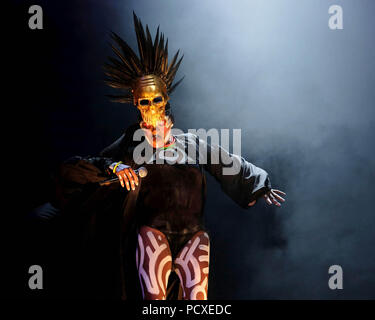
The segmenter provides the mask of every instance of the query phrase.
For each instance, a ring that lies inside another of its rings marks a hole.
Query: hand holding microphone
[[[121,162],[114,163],[109,167],[117,176],[117,178],[105,180],[99,183],[100,186],[104,186],[119,182],[124,189],[125,185],[128,191],[133,190],[139,185],[139,177],[145,177],[147,174],[147,169],[141,166],[138,170],[134,170],[129,166],[124,164],[120,161]]]

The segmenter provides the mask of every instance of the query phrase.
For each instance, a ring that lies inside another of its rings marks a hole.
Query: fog
[[[136,49],[136,41],[132,17],[133,10],[154,35],[158,25],[169,41],[169,54],[181,49],[184,59],[176,78],[186,77],[170,99],[178,129],[242,128],[242,156],[269,172],[272,186],[287,192],[287,201],[282,208],[270,208],[262,199],[250,210],[243,210],[223,194],[214,180],[209,177],[206,219],[212,242],[209,299],[308,299],[375,298],[375,277],[374,240],[375,217],[373,208],[375,168],[374,154],[375,46],[373,42],[375,5],[374,1],[272,0],[245,1],[199,0],[179,1],[171,0],[91,1],[86,5],[71,4],[46,10],[56,29],[64,30],[57,42],[65,39],[69,45],[59,53],[61,63],[54,64],[65,93],[60,105],[47,116],[50,125],[44,129],[49,133],[48,143],[54,155],[50,158],[55,162],[69,155],[96,152],[117,138],[125,127],[136,120],[136,108],[109,102],[104,96],[111,91],[104,84],[101,66],[111,52],[108,44],[110,30],[117,33]],[[344,290],[330,290],[328,286],[328,268],[332,265],[342,265],[344,276]],[[343,7],[344,30],[330,30],[328,26],[328,9],[333,3]],[[69,112],[75,116],[62,123],[58,116]],[[83,130],[85,134],[75,135],[75,130]]]

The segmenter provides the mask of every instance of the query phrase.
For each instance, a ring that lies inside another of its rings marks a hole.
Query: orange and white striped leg
[[[144,300],[166,300],[166,291],[168,280],[172,267],[172,258],[170,248],[166,236],[158,230],[147,226],[142,226],[139,231],[138,236],[138,243],[136,253],[136,262]]]
[[[183,291],[183,298],[186,300],[207,300],[208,281],[209,269],[209,237],[207,233],[203,231],[198,231],[188,242],[182,249],[177,256],[175,260],[175,271],[179,278]]]

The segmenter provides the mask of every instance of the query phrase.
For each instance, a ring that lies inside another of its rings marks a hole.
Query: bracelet
[[[120,161],[117,163],[116,164],[113,169],[113,172],[115,175],[117,167],[122,163],[124,162]]]

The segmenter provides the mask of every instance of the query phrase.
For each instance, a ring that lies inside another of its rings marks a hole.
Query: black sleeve
[[[204,144],[204,149],[207,149],[207,163],[202,166],[220,183],[220,184],[224,192],[239,205],[244,208],[248,208],[248,204],[254,200],[256,200],[270,190],[271,186],[268,173],[264,170],[247,161],[242,157],[231,154],[220,146],[216,145],[211,146],[207,143],[199,139],[199,144]]]
[[[99,156],[77,157],[73,157],[64,162],[60,167],[56,175],[55,180],[56,191],[55,204],[61,207],[73,202],[78,202],[97,189],[97,182],[107,179],[113,173],[109,170],[109,166],[114,162],[122,161],[131,166],[133,164],[131,149],[133,145],[133,132],[139,128],[139,124],[133,124],[127,128],[122,136],[100,152]]]
[[[62,164],[60,166],[55,176],[55,181],[56,193],[54,203],[57,207],[62,208],[64,207],[74,199],[81,197],[85,194],[93,191],[97,186],[97,182],[107,179],[111,173],[108,169],[109,165],[113,163],[113,159],[101,157],[80,157],[76,156],[69,159]]]

